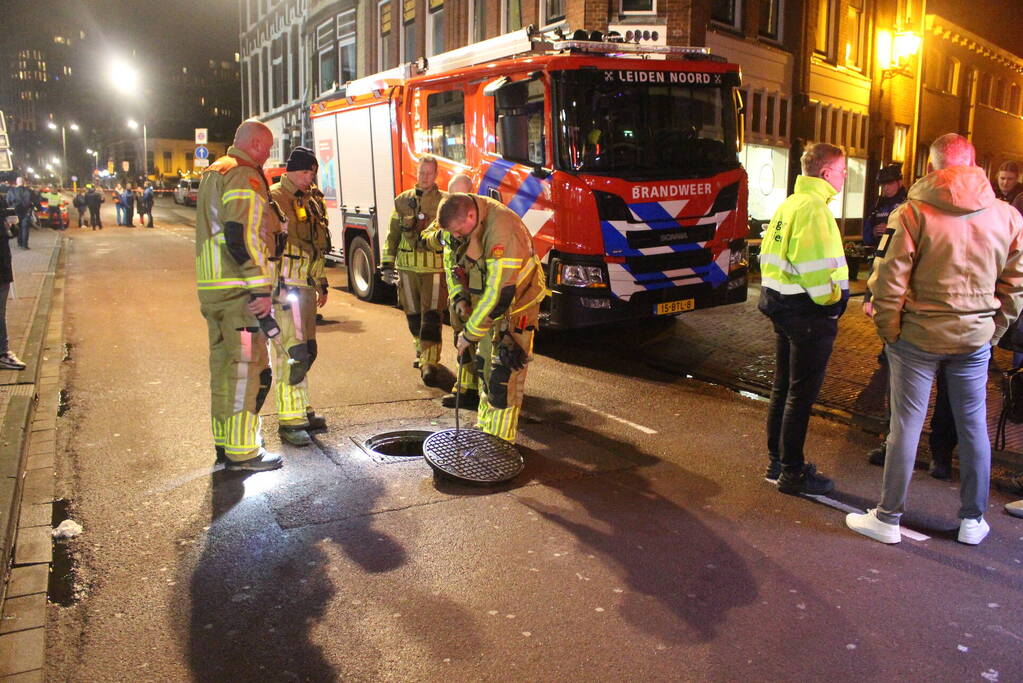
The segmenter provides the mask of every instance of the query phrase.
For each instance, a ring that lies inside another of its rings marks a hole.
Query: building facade
[[[831,206],[846,235],[857,235],[876,194],[875,174],[885,163],[903,163],[907,183],[926,173],[927,145],[943,132],[958,131],[974,139],[984,166],[993,172],[1004,158],[1022,159],[1020,57],[976,34],[1000,16],[980,14],[981,28],[966,29],[927,11],[925,0],[240,0],[244,112],[267,122],[280,138],[271,163],[280,163],[294,145],[312,143],[307,111],[312,101],[348,81],[531,25],[546,30],[614,32],[630,42],[703,46],[742,66],[745,138],[741,159],[750,175],[750,220],[756,226],[768,220],[794,184],[803,148],[814,141],[842,145],[849,158],[848,184]]]

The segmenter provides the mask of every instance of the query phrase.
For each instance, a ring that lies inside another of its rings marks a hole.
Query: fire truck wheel
[[[380,280],[375,267],[375,261],[371,247],[364,237],[358,236],[351,241],[346,252],[347,256],[348,278],[349,289],[360,299],[366,301],[377,301],[383,298],[388,287]]]

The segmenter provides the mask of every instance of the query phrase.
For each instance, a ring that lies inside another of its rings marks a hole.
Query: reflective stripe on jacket
[[[279,265],[280,276],[286,286],[325,288],[327,284],[325,269],[325,254],[329,246],[329,238],[326,212],[321,199],[322,195],[315,189],[303,192],[296,187],[286,174],[270,188],[271,197],[281,208],[288,220],[288,237]]]
[[[842,314],[848,295],[848,272],[841,235],[834,217],[828,207],[828,202],[836,193],[834,187],[824,179],[799,175],[796,181],[794,193],[783,202],[766,228],[761,245],[760,262],[763,288],[777,294],[770,298],[783,308],[790,308],[794,311],[813,312],[813,306],[827,307],[826,313],[833,316]]]

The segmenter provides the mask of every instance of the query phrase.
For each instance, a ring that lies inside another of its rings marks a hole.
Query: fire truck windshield
[[[566,171],[625,177],[632,179],[698,177],[738,167],[735,106],[730,82],[718,74],[645,70],[610,70],[584,69],[554,73],[558,167]]]

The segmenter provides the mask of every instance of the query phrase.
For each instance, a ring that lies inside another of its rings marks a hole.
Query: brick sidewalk
[[[655,366],[763,395],[769,397],[774,365],[774,336],[769,321],[756,310],[759,288],[751,285],[748,301],[743,304],[694,312],[678,317],[674,337],[686,343],[648,344],[643,351]],[[871,431],[886,430],[885,402],[887,390],[887,370],[875,360],[882,346],[871,321],[860,312],[861,298],[853,298],[845,315],[840,319],[839,332],[818,403],[827,412],[835,413]],[[996,456],[1011,466],[1023,466],[1023,425],[1010,425],[1007,431],[1007,448]],[[993,441],[1001,408],[1001,373],[989,373],[987,408],[990,434]],[[998,368],[1011,367],[1011,354],[999,349],[994,353]],[[926,452],[926,439],[921,439],[921,451]]]

